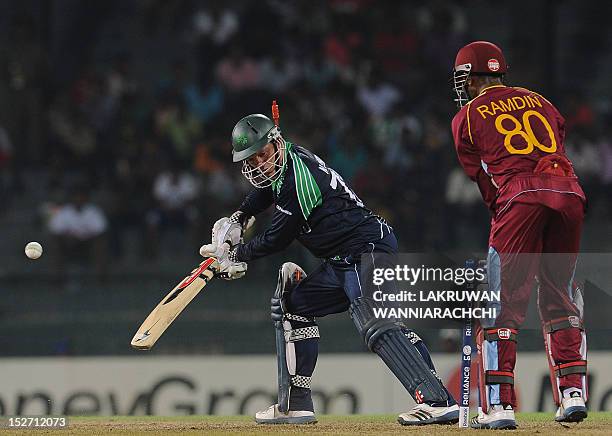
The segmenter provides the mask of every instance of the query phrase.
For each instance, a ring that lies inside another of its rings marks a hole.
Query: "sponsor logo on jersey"
[[[510,329],[505,328],[501,328],[497,330],[497,332],[499,339],[503,340],[507,340],[510,339],[511,335],[511,333]]]
[[[276,205],[276,209],[283,213],[288,215],[291,216],[292,214],[293,213],[285,209],[278,205]]]
[[[488,64],[487,65],[490,71],[491,71],[495,72],[499,70],[500,66],[498,59],[492,58],[488,60]]]
[[[570,327],[579,328],[580,326],[580,321],[579,317],[575,316],[569,316],[568,318],[569,324],[572,326]]]

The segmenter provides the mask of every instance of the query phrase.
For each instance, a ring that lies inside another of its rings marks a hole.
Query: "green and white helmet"
[[[243,162],[242,167],[242,173],[255,187],[260,188],[268,187],[280,177],[284,168],[285,159],[284,154],[286,147],[285,142],[281,135],[280,129],[266,116],[262,114],[252,114],[241,119],[235,126],[232,132],[232,153],[234,162]],[[247,160],[265,147],[269,143],[275,144],[275,153],[266,161],[254,168]],[[271,165],[273,165],[274,170],[271,175],[266,174],[263,170]]]

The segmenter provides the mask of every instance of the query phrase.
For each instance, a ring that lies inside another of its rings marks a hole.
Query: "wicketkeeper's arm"
[[[495,201],[497,197],[497,187],[488,173],[484,169],[480,154],[470,138],[465,119],[455,118],[452,125],[453,136],[458,159],[466,175],[476,182],[484,201],[492,211],[495,207]]]

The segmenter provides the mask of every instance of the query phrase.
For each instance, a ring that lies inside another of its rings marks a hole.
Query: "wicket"
[[[460,383],[460,393],[459,404],[460,408],[459,415],[459,428],[469,428],[470,395],[471,381],[472,336],[472,320],[468,317],[464,323],[462,334],[461,372]],[[477,263],[471,259],[466,261],[466,269],[475,269]],[[475,280],[466,284],[466,291],[474,289],[476,286]]]

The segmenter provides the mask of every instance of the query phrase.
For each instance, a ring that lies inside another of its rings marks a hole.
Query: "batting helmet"
[[[243,161],[259,151],[275,137],[275,124],[266,116],[262,114],[252,114],[241,119],[235,126],[232,132],[232,153],[234,162]]]
[[[461,48],[457,54],[454,65],[453,74],[453,87],[454,91],[457,95],[456,101],[459,107],[463,106],[470,100],[466,87],[467,81],[470,75],[475,75],[502,76],[507,72],[507,65],[502,50],[495,44],[485,41],[475,41]]]
[[[260,188],[269,186],[280,177],[284,169],[286,144],[277,125],[264,114],[252,114],[241,119],[235,126],[232,132],[232,153],[234,162],[242,162],[242,173],[255,187]],[[269,142],[274,144],[275,150],[268,160],[255,167],[248,162],[249,158],[264,148]],[[271,165],[272,170],[268,169]]]

